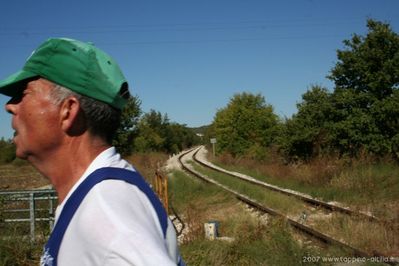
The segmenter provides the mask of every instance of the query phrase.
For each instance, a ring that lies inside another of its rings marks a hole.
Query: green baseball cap
[[[119,67],[113,58],[92,44],[66,38],[51,38],[46,41],[35,50],[26,62],[22,70],[0,81],[0,93],[13,97],[20,91],[21,83],[36,77],[41,77],[67,88],[79,94],[87,96],[109,104],[118,109],[122,109],[126,104],[129,97],[128,84]]]

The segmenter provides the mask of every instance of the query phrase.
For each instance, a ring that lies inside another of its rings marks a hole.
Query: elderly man
[[[0,82],[0,93],[13,97],[4,107],[12,116],[12,126],[15,131],[14,141],[17,156],[27,160],[49,179],[57,191],[59,202],[56,212],[56,222],[41,259],[41,265],[170,265],[183,264],[178,253],[175,231],[159,200],[146,183],[130,164],[123,160],[111,145],[111,141],[120,121],[121,111],[129,97],[128,85],[116,62],[104,52],[90,44],[66,38],[54,38],[46,41],[32,53],[22,70]]]

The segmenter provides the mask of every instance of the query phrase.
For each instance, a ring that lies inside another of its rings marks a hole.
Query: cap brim
[[[22,87],[23,84],[25,83],[30,79],[37,77],[38,75],[34,73],[27,71],[22,70],[10,76],[5,79],[0,81],[0,93],[9,96],[13,97],[14,96],[19,92]]]

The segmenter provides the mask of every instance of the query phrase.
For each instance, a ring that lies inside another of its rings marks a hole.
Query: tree
[[[264,97],[259,94],[255,95],[246,92],[234,95],[231,99],[227,107],[220,109],[216,114],[213,123],[213,127],[218,143],[218,150],[230,152],[233,156],[242,155],[251,152],[254,156],[261,157],[265,156],[265,152],[264,148],[270,147],[275,139],[278,126],[278,117],[274,114],[272,105],[266,104]]]
[[[369,19],[367,25],[369,31],[366,37],[354,34],[351,40],[343,40],[347,49],[337,51],[338,61],[328,77],[335,82],[336,89],[342,89],[353,90],[358,93],[367,93],[368,102],[363,102],[366,104],[376,100],[380,100],[390,96],[393,92],[399,88],[399,36],[392,30],[388,24],[383,23]]]
[[[133,142],[134,138],[138,136],[138,122],[142,113],[140,105],[142,104],[138,97],[133,96],[130,97],[126,106],[122,112],[121,123],[116,133],[116,135],[113,141],[113,145],[115,146],[119,153],[123,155],[127,155],[131,154],[133,146]]]
[[[184,125],[170,122],[167,114],[162,115],[161,113],[151,109],[149,112],[143,115],[138,125],[138,135],[134,141],[135,150],[142,152],[151,151],[162,151],[171,154],[176,153],[199,142],[199,140],[196,136],[193,131],[189,129]]]
[[[306,160],[326,152],[329,142],[329,132],[331,129],[331,124],[333,112],[333,107],[331,101],[331,94],[327,89],[317,85],[315,85],[302,96],[302,102],[297,104],[298,112],[292,118],[287,120],[285,123],[282,137],[279,142],[284,155],[289,159],[302,159]]]
[[[166,115],[164,116],[159,112],[152,109],[147,113],[142,116],[138,125],[138,137],[134,140],[134,144],[135,150],[142,152],[151,151],[159,151],[163,150],[163,146],[165,141],[163,135],[165,131],[165,128],[169,121]]]
[[[165,149],[168,153],[172,154],[177,153],[182,150],[197,144],[200,143],[200,138],[194,133],[192,129],[189,129],[186,125],[182,125],[177,123],[170,123],[166,129],[165,142]]]
[[[354,34],[351,40],[344,40],[346,49],[337,51],[338,61],[328,77],[336,84],[332,99],[335,111],[334,124],[332,134],[333,146],[342,153],[348,154],[352,156],[356,155],[361,149],[377,155],[383,155],[387,153],[395,152],[396,147],[393,141],[399,131],[398,113],[399,63],[399,36],[386,24],[369,19],[367,23],[368,31],[366,37]]]

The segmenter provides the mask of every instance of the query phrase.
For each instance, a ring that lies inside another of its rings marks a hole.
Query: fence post
[[[168,183],[167,177],[160,172],[161,171],[156,171],[155,174],[155,182],[154,187],[155,185],[155,191],[158,196],[163,204],[164,207],[167,212],[168,212],[168,192],[167,181]]]
[[[35,208],[34,193],[32,192],[30,192],[29,195],[30,214],[30,234],[31,242],[34,242],[35,238]]]
[[[53,227],[54,222],[52,218],[53,216],[53,201],[51,193],[48,194],[49,204],[49,227],[50,233]]]
[[[167,212],[169,211],[168,196],[168,180],[166,175],[163,175],[163,184],[164,196],[163,194],[164,200],[164,206]]]

